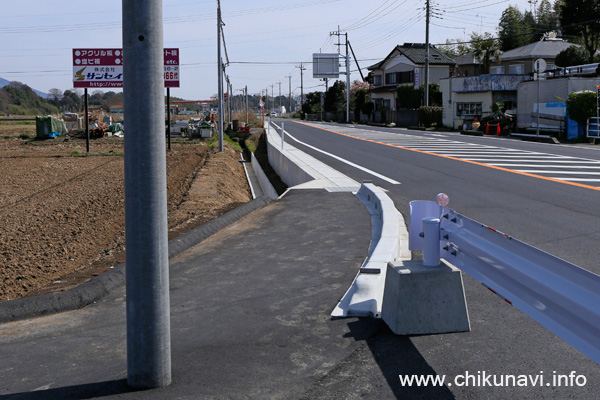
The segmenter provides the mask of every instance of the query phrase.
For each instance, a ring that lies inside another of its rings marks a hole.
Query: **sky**
[[[301,75],[300,66],[304,62],[303,81],[304,93],[325,90],[325,82],[312,78],[312,53],[338,53],[336,30],[346,33],[364,75],[368,74],[367,67],[383,59],[400,43],[425,43],[425,0],[260,0],[252,2],[245,0],[221,0],[221,5],[226,54],[222,53],[223,58],[229,61],[226,71],[235,94],[240,94],[246,85],[249,94],[288,95],[291,83],[292,96],[300,96]],[[64,0],[59,2],[43,0],[20,0],[11,2],[5,1],[2,6],[3,23],[0,29],[0,77],[12,81],[19,81],[45,93],[55,87],[62,91],[73,88],[72,48],[122,48],[121,0],[105,0],[101,2]],[[171,89],[171,95],[190,100],[206,100],[217,93],[217,28],[216,20],[217,0],[163,0],[163,23],[164,47],[180,49],[180,87]],[[523,11],[531,9],[529,0],[431,0],[433,15],[430,27],[430,43],[435,44],[445,43],[447,39],[467,40],[472,32],[497,34],[497,25],[503,10],[512,5]],[[354,59],[351,66],[351,81],[361,79]],[[340,50],[345,55],[344,36]]]

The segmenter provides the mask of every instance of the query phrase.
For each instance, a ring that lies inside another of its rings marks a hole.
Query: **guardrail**
[[[600,364],[600,276],[558,258],[487,226],[431,201],[410,202],[410,250],[424,249],[424,258],[441,257],[481,283],[596,362]],[[439,236],[423,234],[422,220],[426,218],[434,218],[438,224]],[[428,240],[437,242],[427,244]]]

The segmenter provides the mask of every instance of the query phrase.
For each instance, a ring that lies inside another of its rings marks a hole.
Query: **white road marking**
[[[285,135],[294,141],[309,148],[331,157],[346,164],[363,171],[388,182],[392,184],[402,184],[395,180],[383,175],[364,167],[349,161],[333,154],[327,152],[303,142],[297,139],[286,131],[285,130]]]

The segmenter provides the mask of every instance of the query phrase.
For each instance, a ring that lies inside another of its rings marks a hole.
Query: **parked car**
[[[269,114],[271,115],[269,116],[273,118],[278,116],[277,112],[273,111]]]

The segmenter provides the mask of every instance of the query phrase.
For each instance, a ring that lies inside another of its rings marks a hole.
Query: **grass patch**
[[[23,133],[19,135],[19,139],[20,138],[24,140],[27,140],[32,138],[33,137],[27,134]]]
[[[236,141],[228,136],[228,135],[224,133],[223,136],[223,140],[224,144],[226,142],[230,144],[236,151],[241,152],[242,148],[240,144]],[[216,152],[218,148],[218,139],[219,141],[218,134],[213,136],[205,142],[207,146],[212,150],[210,151]]]
[[[224,141],[225,141],[231,145],[236,151],[241,152],[242,150],[242,148],[238,141],[235,140],[229,137],[228,135],[224,134]]]
[[[79,150],[74,150],[70,152],[71,156],[76,156],[74,157],[83,156],[85,155]]]
[[[248,140],[246,142],[246,146],[248,150],[252,153],[255,153],[257,148],[255,142]]]

